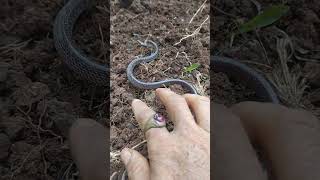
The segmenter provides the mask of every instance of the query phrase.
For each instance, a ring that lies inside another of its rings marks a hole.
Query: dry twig
[[[190,25],[198,13],[204,9],[205,7],[205,3],[208,1],[206,0],[203,2],[203,3],[198,9],[191,19],[190,19],[189,23]]]
[[[179,44],[184,40],[191,37],[196,36],[200,31],[202,27],[208,20],[210,16],[208,14],[207,17],[200,25],[193,33],[186,35],[179,40],[180,41],[174,44],[175,46]]]

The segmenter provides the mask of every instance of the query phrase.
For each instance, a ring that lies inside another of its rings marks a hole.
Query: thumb
[[[128,174],[129,180],[149,180],[150,178],[150,173],[149,166],[148,162],[144,156],[143,156],[138,152],[132,149],[124,148],[121,152],[121,158],[123,162],[124,163]]]

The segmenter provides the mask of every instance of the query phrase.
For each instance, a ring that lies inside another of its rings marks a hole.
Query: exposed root
[[[17,106],[16,105],[16,109],[22,113],[24,115],[25,115],[28,120],[25,121],[29,124],[30,124],[33,129],[33,130],[38,129],[42,132],[47,132],[53,136],[59,139],[61,144],[63,144],[63,138],[52,131],[50,130],[44,129],[41,127],[39,127],[32,122],[32,119],[27,113]]]

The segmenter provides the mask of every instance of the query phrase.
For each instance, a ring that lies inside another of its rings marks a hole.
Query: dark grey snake
[[[187,89],[190,93],[197,94],[197,90],[194,87],[194,86],[187,82],[183,80],[177,79],[169,79],[156,82],[144,82],[139,80],[134,76],[133,71],[137,65],[138,65],[142,63],[146,63],[150,62],[154,60],[158,57],[159,51],[158,47],[156,43],[150,40],[148,40],[143,43],[140,44],[147,47],[150,47],[155,50],[148,56],[143,57],[139,57],[135,59],[128,65],[127,70],[127,75],[128,79],[131,83],[133,85],[136,87],[144,89],[155,89],[161,87],[165,85],[169,85],[178,84]]]
[[[94,83],[98,85],[102,85],[106,86],[110,84],[107,77],[109,72],[109,68],[100,64],[96,63],[85,55],[73,42],[72,38],[73,32],[73,28],[78,18],[82,13],[84,11],[89,8],[91,4],[91,0],[69,0],[63,8],[61,9],[56,17],[53,28],[54,40],[55,46],[58,52],[64,59],[64,63],[77,75],[81,78]]]

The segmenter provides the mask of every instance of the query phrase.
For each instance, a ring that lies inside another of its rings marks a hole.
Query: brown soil
[[[0,2],[0,70],[0,179],[63,179],[77,179],[78,172],[71,158],[68,142],[66,138],[69,128],[76,117],[88,117],[105,124],[107,113],[106,99],[110,95],[104,87],[95,87],[77,79],[62,63],[62,59],[55,50],[53,42],[52,27],[55,16],[63,4],[62,0],[57,1],[45,0],[38,1],[16,0],[10,0]],[[101,26],[101,30],[106,36],[109,31],[107,24],[109,19],[104,10],[95,7],[81,17],[82,21],[76,26],[75,37],[81,48],[91,56],[102,62],[109,56],[103,48],[109,48],[103,44],[110,44],[101,40],[99,28],[99,22],[106,24]],[[98,1],[97,5],[102,4]]]

